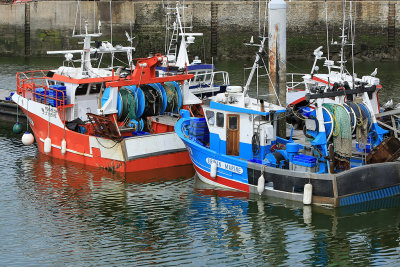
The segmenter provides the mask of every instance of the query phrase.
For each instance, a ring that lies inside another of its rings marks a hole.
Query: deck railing
[[[295,90],[298,91],[302,91],[306,89],[305,83],[303,79],[303,76],[306,74],[298,73],[287,73],[287,77],[286,82],[287,91],[291,91]]]
[[[66,104],[66,91],[54,88],[50,88],[48,84],[48,78],[45,73],[49,70],[38,70],[34,71],[19,72],[16,74],[17,82],[17,94],[21,95],[25,98],[31,97],[30,99],[36,102],[47,104],[54,103],[52,106],[56,107],[59,113],[61,119],[65,124],[65,108],[72,106]],[[48,95],[50,90],[55,92],[55,96]],[[36,89],[40,88],[44,90],[40,92]]]

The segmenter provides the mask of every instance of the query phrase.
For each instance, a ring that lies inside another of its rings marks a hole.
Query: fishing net
[[[332,116],[333,120],[333,141],[335,156],[336,157],[341,160],[349,160],[352,154],[352,137],[351,132],[352,132],[350,116],[348,114],[345,108],[341,105],[334,104],[330,103],[323,104],[324,108],[325,107]]]
[[[128,120],[136,119],[136,101],[135,94],[133,91],[126,87],[121,87],[120,91],[119,91],[121,98],[121,113],[118,119],[121,120],[125,120],[130,119]]]
[[[179,96],[177,90],[178,89],[172,83],[168,82],[167,81],[164,85],[165,90],[167,97],[167,106],[165,111],[168,112],[174,112],[175,109],[178,108],[179,104]]]
[[[367,143],[367,138],[369,130],[369,114],[362,105],[363,104],[350,102],[348,104],[354,112],[356,121],[356,139],[360,146],[364,147]]]

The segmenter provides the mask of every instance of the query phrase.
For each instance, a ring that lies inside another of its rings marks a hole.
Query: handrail
[[[21,95],[25,98],[27,92],[32,93],[33,101],[42,103],[47,104],[50,102],[49,99],[55,101],[55,106],[58,110],[63,109],[63,113],[59,115],[64,124],[66,120],[65,116],[66,96],[66,92],[55,88],[51,88],[47,85],[47,81],[50,78],[45,76],[44,72],[48,72],[48,70],[37,70],[33,71],[19,72],[16,74],[17,78],[17,94]],[[47,94],[49,90],[56,92],[56,98]],[[35,91],[38,88],[43,88],[44,92],[43,93]],[[38,77],[34,77],[39,73],[44,74]],[[42,98],[44,101],[38,101],[37,97]],[[61,92],[62,98],[58,97]]]
[[[193,83],[197,82],[196,83],[196,84],[203,85],[205,84],[211,86],[214,84],[214,78],[216,74],[222,74],[223,84],[225,85],[229,85],[229,73],[226,71],[211,71],[213,72],[208,72],[196,74],[195,77],[199,77],[203,76],[205,77],[209,75],[210,75],[210,79],[207,81],[204,80],[204,78],[202,79],[197,80],[197,79],[194,81],[189,81],[189,86]]]
[[[301,91],[306,89],[306,86],[303,76],[307,74],[301,73],[287,73],[286,76],[287,76],[286,87],[287,91],[297,90]],[[296,79],[295,81],[295,77],[299,79],[301,77],[301,80],[299,81]],[[290,80],[288,79],[289,77],[290,79]],[[298,77],[299,75],[300,77]]]

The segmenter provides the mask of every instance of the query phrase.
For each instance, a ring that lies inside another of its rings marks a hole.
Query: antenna
[[[79,2],[80,4],[79,0],[78,1],[76,12],[75,20],[72,36],[76,35],[75,34],[75,33],[77,21],[79,9]]]
[[[341,75],[343,75],[344,69],[344,48],[346,40],[345,31],[346,9],[346,0],[343,0],[343,18],[342,31],[341,40],[342,38],[341,45],[341,50],[340,55],[341,59],[340,64],[340,71]]]
[[[112,0],[110,0],[109,4],[110,10],[110,26],[111,42],[110,41],[111,45],[113,40],[111,39],[113,38],[112,33]]]
[[[182,3],[182,18],[183,22],[182,20],[183,24],[182,22],[183,26],[183,33],[187,32],[186,31],[185,15],[185,0],[183,0]]]
[[[261,18],[261,5],[260,1],[262,0],[258,0],[258,23],[259,37],[261,34],[261,20],[260,22]]]
[[[325,11],[326,27],[326,34],[327,50],[327,60],[331,59],[330,58],[329,43],[329,35],[328,18],[328,13],[327,4],[327,0],[325,0]]]
[[[354,78],[355,73],[354,53],[355,28],[356,10],[356,5],[354,8],[354,23],[353,25],[352,12],[353,12],[352,7],[352,2],[350,2],[350,21],[351,25],[350,29],[351,33],[351,42],[352,60],[352,80],[353,90],[355,86],[355,76]]]

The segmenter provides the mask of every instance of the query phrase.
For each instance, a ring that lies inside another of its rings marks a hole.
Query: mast
[[[342,35],[340,36],[341,40],[341,44],[340,61],[340,73],[343,80],[343,76],[345,71],[345,64],[346,62],[344,56],[344,48],[347,42],[347,35],[346,37],[345,33],[346,9],[346,0],[343,0],[343,14],[342,31]]]

